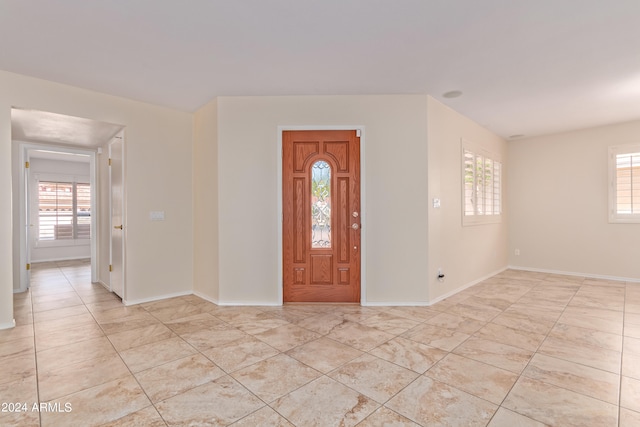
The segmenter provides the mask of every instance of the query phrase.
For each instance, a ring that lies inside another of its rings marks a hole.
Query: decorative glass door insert
[[[312,248],[331,248],[331,166],[325,161],[321,160],[314,163],[311,169],[311,216]]]

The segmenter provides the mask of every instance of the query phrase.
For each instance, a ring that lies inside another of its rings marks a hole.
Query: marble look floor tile
[[[52,331],[47,333],[39,333],[36,337],[36,345],[37,351],[41,351],[65,345],[97,338],[104,336],[102,329],[95,323],[86,323],[75,327]]]
[[[427,320],[425,323],[442,328],[451,329],[462,333],[471,335],[483,327],[487,323],[485,322],[449,313],[442,313]]]
[[[489,421],[498,407],[490,402],[476,397],[450,386],[427,377],[421,376],[389,401],[385,406],[421,425],[430,426],[485,426]]]
[[[69,299],[73,299],[79,297],[75,290],[64,292],[58,292],[53,294],[41,295],[34,295],[32,298],[32,303],[35,304],[48,303],[46,302],[59,301]]]
[[[418,373],[423,373],[441,359],[448,354],[447,351],[401,337],[397,337],[373,349],[368,353]]]
[[[139,305],[128,306],[120,305],[122,306],[92,313],[98,323],[103,324],[115,320],[131,317],[138,315],[148,315],[147,311]]]
[[[178,335],[199,351],[205,351],[211,348],[215,348],[223,346],[231,342],[249,337],[251,336],[229,325],[228,325],[221,329],[212,330],[210,329],[205,329],[189,332],[185,332]]]
[[[9,356],[0,358],[0,364],[2,371],[2,375],[0,375],[0,385],[20,380],[24,378],[35,376],[36,374],[35,354],[24,355],[24,353],[16,356]]]
[[[493,323],[489,323],[473,335],[476,337],[481,338],[497,342],[532,351],[536,351],[545,338],[545,335],[532,332],[515,329],[502,325]]]
[[[34,319],[36,323],[43,322],[49,322],[53,320],[60,319],[72,316],[88,315],[90,313],[84,305],[76,305],[74,306],[41,312],[34,313]],[[94,322],[93,318],[90,319]]]
[[[355,348],[361,351],[368,351],[377,346],[393,338],[393,335],[375,328],[370,327],[353,322],[347,321],[333,328],[331,332],[325,336],[329,338],[340,342]]]
[[[491,420],[487,427],[547,427],[547,425],[541,422],[532,419],[504,408],[505,407],[500,407]]]
[[[20,410],[8,411],[12,408],[6,408],[8,412],[0,411],[0,426],[14,426],[18,427],[31,426],[39,426],[39,415],[37,411],[33,411],[33,405],[38,403],[38,398],[36,375],[22,378],[9,382],[0,385],[0,403],[19,403]]]
[[[634,353],[635,354],[640,355],[640,339],[631,337],[628,337],[624,339],[624,352]]]
[[[421,324],[402,335],[402,337],[424,344],[434,347],[436,347],[449,352],[469,338],[469,335],[457,332],[450,329],[443,328],[427,324]]]
[[[153,406],[150,406],[130,414],[111,422],[101,425],[101,427],[166,427],[166,424],[158,412]]]
[[[112,309],[120,307],[123,305],[122,301],[119,299],[114,299],[112,300],[108,300],[97,302],[89,303],[85,302],[85,306],[91,313],[95,313]]]
[[[58,300],[39,303],[33,303],[32,307],[34,313],[39,312],[56,309],[64,308],[79,305],[83,305],[82,301],[74,291],[73,296]]]
[[[292,324],[287,321],[277,317],[272,317],[258,316],[257,318],[251,320],[234,322],[233,325],[244,332],[252,335],[262,333],[266,333],[271,330],[278,327],[284,327]]]
[[[234,372],[231,376],[264,401],[268,403],[294,390],[318,377],[321,373],[284,354],[281,354],[274,357],[256,363],[246,368]]]
[[[312,341],[288,351],[287,354],[297,360],[325,374],[350,361],[362,355],[362,352],[351,347],[324,337],[319,338],[319,339]]]
[[[280,427],[296,427],[268,406],[262,408],[243,418],[231,425],[233,427],[255,427],[259,426]]]
[[[132,372],[135,373],[194,354],[196,350],[186,342],[179,337],[176,337],[143,345],[120,352],[122,358]]]
[[[244,368],[253,364],[271,357],[277,355],[279,351],[265,343],[249,335],[245,335],[244,337],[217,347],[201,351],[204,355],[228,373]]]
[[[379,407],[379,404],[363,395],[327,377],[323,376],[308,384],[276,400],[271,406],[296,426],[315,427],[339,426],[350,427],[356,425]]]
[[[640,412],[640,380],[623,376],[621,377],[620,400],[620,406],[629,409],[633,411]]]
[[[154,403],[164,400],[218,378],[222,377],[225,373],[213,363],[201,354],[194,355],[179,359],[135,374],[136,378],[150,399]]]
[[[112,335],[121,332],[140,328],[156,324],[161,324],[158,320],[148,313],[143,313],[110,320],[103,323],[99,323],[105,334]]]
[[[373,327],[391,334],[396,335],[403,333],[412,328],[420,324],[420,322],[386,313],[380,313],[368,318],[362,322],[363,325]]]
[[[407,418],[385,407],[381,407],[365,419],[365,420],[358,424],[358,427],[378,427],[382,426],[387,427],[420,427],[420,426]]]
[[[295,324],[306,329],[310,330],[322,335],[325,335],[331,332],[335,327],[344,323],[345,321],[343,317],[332,313],[327,313],[325,314],[320,314],[300,320],[296,321]]]
[[[384,403],[399,391],[405,387],[415,379],[419,374],[389,362],[368,354],[366,354],[345,364],[329,374],[329,377],[380,403]]]
[[[150,405],[150,402],[131,374],[130,375],[123,378],[93,387],[64,397],[55,401],[63,406],[67,403],[71,405],[71,412],[41,412],[42,427],[55,426],[94,426],[117,420],[127,415],[138,411]]]
[[[0,344],[18,339],[22,339],[32,337],[34,336],[34,330],[33,325],[29,324],[30,325],[18,325],[12,328],[0,330]]]
[[[622,357],[622,375],[640,380],[640,354],[637,354],[625,351]]]
[[[116,333],[107,336],[110,341],[118,351],[123,351],[143,345],[165,340],[177,336],[168,327],[160,323],[159,323],[144,327]]]
[[[254,336],[264,342],[282,352],[286,351],[303,344],[316,339],[320,337],[320,335],[304,328],[291,324],[288,324],[255,334]]]
[[[524,377],[521,377],[503,403],[503,407],[543,423],[556,426],[595,427],[613,427],[617,425],[618,408],[614,405],[546,383]]]
[[[598,308],[584,307],[567,307],[564,313],[572,316],[581,317],[586,317],[588,321],[594,318],[598,319],[610,321],[618,323],[624,321],[624,315],[619,311]]]
[[[629,323],[625,323],[624,328],[624,336],[628,337],[639,338],[640,338],[640,325],[631,324]]]
[[[39,395],[41,401],[49,401],[105,383],[129,376],[130,373],[126,366],[117,355],[108,355],[110,356],[85,360],[60,367],[52,368],[47,370],[39,369],[38,374]]]
[[[622,351],[622,335],[615,334],[569,325],[559,322],[552,330],[548,336],[564,340],[587,344],[611,350],[618,351]]]
[[[168,426],[226,426],[256,411],[266,405],[249,391],[227,375],[212,381],[197,387],[156,404],[156,408]]]
[[[387,312],[392,315],[407,318],[411,320],[421,321],[419,322],[425,321],[441,313],[441,311],[435,310],[431,307],[409,306],[399,306],[395,307],[390,307]]]
[[[640,412],[631,411],[625,408],[620,408],[620,414],[619,427],[636,427],[640,425]]]
[[[619,392],[620,378],[618,374],[608,372],[571,362],[547,356],[540,354],[536,354],[522,374],[526,377],[541,381],[617,405]]]
[[[638,313],[632,313],[628,312],[624,314],[624,320],[625,324],[629,324],[640,325],[640,314]]]
[[[37,365],[38,370],[48,371],[87,360],[110,356],[117,357],[116,352],[106,337],[102,337],[84,341],[65,345],[42,351],[36,353]]]
[[[489,340],[472,337],[454,350],[456,354],[481,362],[516,373],[520,374],[527,364],[533,355],[532,351],[519,348]]]
[[[183,303],[179,305],[174,307],[168,307],[156,310],[150,311],[150,312],[154,317],[163,322],[180,319],[202,313],[206,313],[210,310],[206,307],[201,305],[195,305],[187,303]]]
[[[57,331],[62,331],[71,328],[76,328],[83,325],[92,325],[97,324],[90,313],[85,310],[85,313],[44,321],[37,321],[34,325],[35,334],[38,335],[51,333]]]
[[[620,373],[621,352],[598,347],[581,342],[571,341],[564,339],[552,337],[548,337],[538,351],[538,353],[581,364],[614,373]]]
[[[618,311],[622,311],[624,308],[624,295],[603,295],[595,292],[585,293],[583,291],[579,291],[569,303],[570,307],[576,306],[600,308]]]
[[[497,316],[502,313],[502,310],[490,306],[482,305],[477,302],[475,302],[470,298],[461,303],[454,305],[446,311],[449,313],[454,314],[484,322],[490,321]]]
[[[513,329],[536,334],[545,335],[552,329],[556,322],[557,317],[559,317],[559,312],[554,318],[544,315],[539,315],[532,311],[527,313],[519,311],[513,311],[509,309],[496,317],[491,322],[492,324],[496,324],[508,327]]]
[[[426,372],[425,375],[433,379],[449,385],[473,395],[489,401],[499,406],[511,388],[518,378],[518,374],[460,356],[453,354],[449,354]]]
[[[614,334],[622,334],[623,326],[622,320],[611,318],[599,317],[599,315],[605,316],[605,312],[603,310],[593,309],[576,310],[574,306],[574,310],[567,308],[558,321],[564,324],[586,328]],[[612,313],[617,313],[621,314],[621,312],[617,312],[610,310],[606,310]]]
[[[179,335],[190,332],[195,332],[203,330],[211,330],[230,329],[229,325],[225,322],[215,317],[210,313],[199,313],[199,314],[176,320],[165,322],[166,326]]]
[[[6,342],[0,343],[0,359],[7,357],[12,357],[23,356],[27,357],[35,352],[34,341],[34,337],[25,337]]]

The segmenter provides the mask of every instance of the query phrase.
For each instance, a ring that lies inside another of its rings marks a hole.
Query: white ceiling
[[[74,0],[0,0],[0,69],[192,112],[216,96],[343,94],[430,94],[504,137],[520,133],[530,136],[636,119],[640,119],[640,0],[335,0],[120,0],[98,1]],[[451,90],[462,90],[464,96],[447,100],[440,95]]]

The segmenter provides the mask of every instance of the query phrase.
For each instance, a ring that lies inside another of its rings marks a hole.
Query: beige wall
[[[217,99],[200,108],[194,115],[193,166],[193,190],[194,242],[193,259],[194,279],[193,288],[195,293],[215,302],[219,300],[218,263],[218,229],[219,225],[218,216],[218,128]]]
[[[192,264],[193,242],[191,174],[192,156],[192,115],[190,114],[6,72],[0,72],[0,184],[0,325],[11,322],[12,260],[11,183],[11,146],[10,113],[11,107],[41,110],[119,124],[126,126],[127,194],[127,301],[138,301],[173,294],[191,292],[193,285],[193,271]],[[148,212],[153,210],[165,210],[166,218],[165,222],[150,222]]]
[[[222,303],[280,303],[278,228],[280,207],[278,203],[278,126],[333,126],[362,125],[365,130],[363,151],[364,173],[363,240],[366,252],[366,303],[418,303],[427,301],[427,152],[427,97],[418,95],[399,96],[239,97],[218,99],[219,233],[219,298]]]
[[[432,303],[465,287],[507,268],[508,209],[504,209],[502,222],[497,224],[485,224],[462,227],[462,198],[461,139],[465,139],[501,157],[505,168],[510,169],[510,161],[507,157],[507,145],[506,141],[434,99],[428,96],[428,159],[429,222],[428,234],[429,250],[429,269],[428,274],[429,298]],[[443,282],[437,280],[438,268],[442,268],[445,278]],[[435,197],[441,200],[441,208],[434,208],[432,202]],[[503,192],[508,184],[507,180],[503,185]],[[503,207],[507,204],[503,196]]]
[[[0,202],[0,329],[13,326],[13,257],[12,238],[13,234],[12,227],[12,185],[12,158],[11,135],[11,105],[5,102],[5,86],[0,83]]]
[[[640,279],[640,224],[608,224],[608,146],[640,142],[640,121],[626,123],[509,142],[509,195],[510,219],[509,264],[516,267],[598,276]],[[520,256],[514,255],[515,249],[520,249]]]

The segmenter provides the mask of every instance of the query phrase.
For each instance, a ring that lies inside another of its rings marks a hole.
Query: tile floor
[[[640,426],[640,284],[606,281],[508,270],[431,307],[363,307],[351,305],[292,305],[281,307],[224,307],[190,296],[127,307],[100,286],[91,284],[87,262],[46,263],[34,266],[31,291],[14,296],[16,328],[0,331],[0,426],[162,426],[166,425],[303,426],[545,426]]]

